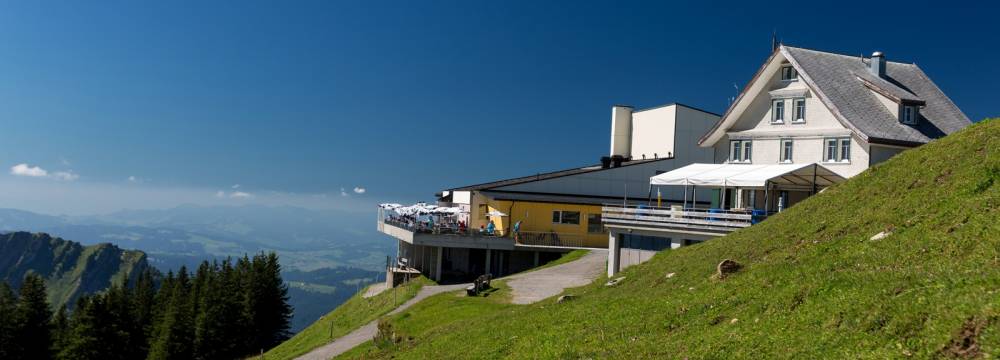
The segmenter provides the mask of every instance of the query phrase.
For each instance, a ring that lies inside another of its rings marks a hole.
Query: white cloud
[[[238,189],[242,186],[239,184],[235,184],[230,187],[233,189]]]
[[[126,180],[131,183],[143,183],[145,179],[132,175],[130,175]]]
[[[47,177],[49,172],[37,166],[30,166],[26,163],[22,163],[16,165],[12,167],[10,173],[17,176],[40,177]]]
[[[347,197],[350,195],[344,190],[346,189],[342,188],[340,190],[340,195],[343,197]]]
[[[225,192],[220,190],[215,193],[215,197],[220,198],[224,198],[226,196]]]
[[[240,191],[236,191],[229,194],[230,199],[231,198],[244,199],[254,198],[252,194]]]
[[[53,177],[59,180],[68,181],[73,181],[78,179],[79,175],[74,173],[71,171],[57,171],[52,174]]]
[[[50,173],[46,170],[38,166],[31,166],[26,163],[22,163],[11,167],[10,174],[17,176],[49,178],[65,181],[73,181],[78,179],[79,175],[70,170],[66,171],[58,171]]]
[[[353,189],[354,193],[358,194],[362,194],[366,193],[366,189],[361,187],[356,187]]]
[[[68,160],[64,157],[60,157],[60,163],[64,165],[65,166],[71,166],[71,164],[69,160]]]

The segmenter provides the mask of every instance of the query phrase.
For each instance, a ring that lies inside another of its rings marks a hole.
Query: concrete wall
[[[632,113],[631,155],[633,159],[641,159],[664,158],[672,156],[675,152],[674,141],[675,135],[676,115],[678,106],[670,105]]]
[[[652,258],[658,251],[632,249],[622,248],[619,256],[620,262],[620,266],[619,271],[624,270],[625,268],[645,262]]]
[[[439,279],[439,270],[438,268],[440,247],[413,245],[402,241],[398,241],[399,247],[399,257],[408,259],[408,266],[419,270],[427,277],[435,280]]]
[[[639,249],[631,249],[622,246],[621,237],[623,233],[621,229],[612,229],[609,240],[609,248],[608,277],[612,276],[629,267],[650,260],[658,251]],[[679,232],[659,231],[633,230],[629,234],[661,237],[670,239],[670,249],[675,249],[683,246],[687,243],[694,244],[712,239],[715,236]]]
[[[632,131],[631,122],[633,109],[628,106],[621,106],[617,105],[612,108],[611,135],[610,156],[616,155],[627,156],[630,154],[631,137]]]

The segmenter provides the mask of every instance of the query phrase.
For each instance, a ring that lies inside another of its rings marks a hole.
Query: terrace
[[[831,185],[844,180],[841,176],[818,164],[786,164],[764,165],[734,164],[693,164],[650,178],[650,186],[683,186],[685,194],[683,204],[666,207],[658,207],[642,205],[606,204],[602,207],[602,218],[605,226],[612,229],[629,230],[641,230],[657,233],[685,233],[712,236],[720,236],[752,225],[764,220],[769,215],[780,211]],[[721,198],[713,200],[717,207],[699,208],[695,197],[699,188],[717,190]]]
[[[512,250],[516,248],[554,248],[567,249],[590,248],[582,235],[564,233],[527,231],[514,232],[488,228],[476,229],[467,229],[468,213],[456,208],[440,207],[432,205],[420,204],[405,207],[397,204],[381,204],[378,213],[378,231],[413,245],[434,246],[479,249]],[[494,216],[507,216],[504,214],[494,214]]]

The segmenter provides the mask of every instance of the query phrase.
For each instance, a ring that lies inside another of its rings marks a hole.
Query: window
[[[580,225],[580,213],[572,211],[561,211],[557,210],[553,212],[553,223],[557,224]]]
[[[909,124],[911,125],[916,123],[916,108],[913,106],[903,106],[903,111],[901,114],[901,122],[905,124]]]
[[[791,163],[793,158],[792,159],[793,149],[793,141],[789,139],[784,139],[780,141],[781,145],[780,154],[780,161],[782,162]]]
[[[482,205],[482,204],[478,206],[479,208],[479,216],[481,220],[487,220],[488,218],[487,213],[488,215],[488,210],[487,205]]]
[[[731,140],[731,151],[730,162],[751,162],[752,144],[752,140]]]
[[[784,115],[785,111],[784,108],[784,99],[773,100],[772,107],[772,123],[778,124],[784,122]]]
[[[840,139],[840,148],[841,146],[840,156],[839,160],[845,162],[850,161],[850,138]]]
[[[826,153],[825,160],[827,162],[850,162],[850,150],[851,142],[850,138],[833,138],[825,140]]]
[[[781,81],[797,81],[797,71],[790,65],[784,65],[781,70]]]
[[[601,214],[588,214],[587,219],[587,233],[603,233],[604,231],[602,222],[601,218]]]
[[[644,250],[659,251],[671,248],[671,238],[630,234],[621,234],[622,248]]]
[[[806,116],[805,107],[806,103],[804,98],[798,98],[794,100],[794,114],[793,123],[804,123]]]

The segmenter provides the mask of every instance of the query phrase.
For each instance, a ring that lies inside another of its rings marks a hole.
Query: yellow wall
[[[588,214],[601,214],[601,205],[586,205],[496,200],[479,195],[478,199],[487,205],[486,212],[497,210],[510,216],[503,217],[491,217],[498,231],[507,233],[517,221],[522,221],[520,231],[525,232],[554,232],[560,234],[566,234],[576,237],[582,237],[587,246],[598,247],[606,247],[608,240],[607,232],[603,228],[601,233],[587,233]],[[575,211],[580,213],[580,223],[576,225],[562,224],[553,224],[552,219],[552,212],[557,210],[566,211]],[[473,222],[472,220],[473,229],[478,229],[479,224],[486,223],[476,206],[472,211]]]

